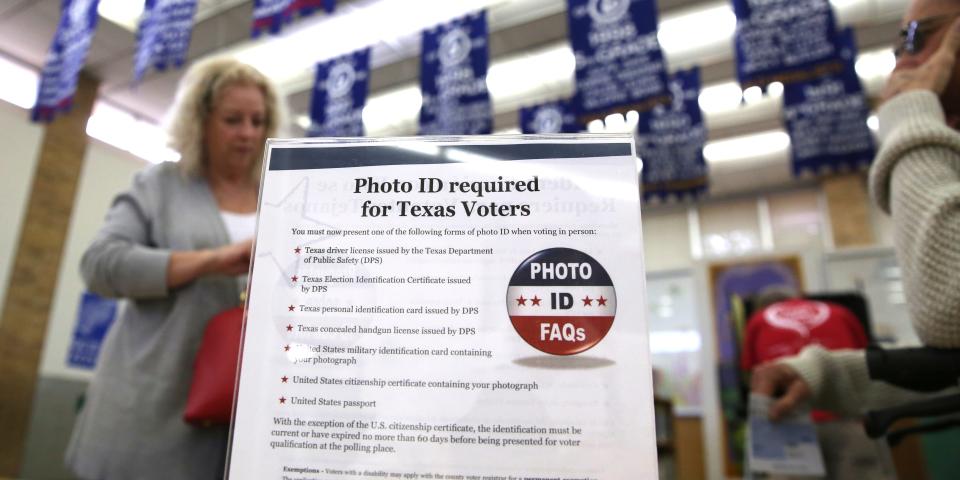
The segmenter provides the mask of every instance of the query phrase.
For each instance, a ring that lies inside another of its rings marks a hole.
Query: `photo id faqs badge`
[[[518,334],[531,346],[543,352],[555,355],[574,355],[588,350],[600,342],[611,328],[616,312],[616,293],[609,275],[600,263],[586,253],[570,248],[550,248],[536,253],[524,260],[513,274],[507,292],[507,309],[512,323]]]

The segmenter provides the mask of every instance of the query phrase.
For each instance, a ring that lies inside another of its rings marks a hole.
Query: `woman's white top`
[[[256,223],[256,213],[240,214],[221,210],[220,213],[227,231],[231,243],[234,243],[252,238],[254,236]]]
[[[242,214],[234,213],[221,210],[220,213],[231,243],[234,243],[252,238],[255,236],[256,219],[256,213]],[[245,291],[247,284],[247,275],[243,274],[238,277],[238,285],[241,291]]]

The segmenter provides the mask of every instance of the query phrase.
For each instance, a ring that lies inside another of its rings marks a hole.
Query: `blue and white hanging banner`
[[[103,342],[116,317],[118,307],[118,303],[115,299],[104,298],[86,291],[82,296],[78,310],[76,323],[66,363],[70,366],[89,369],[94,368]]]
[[[72,104],[73,96],[76,90],[78,77],[86,59],[98,20],[97,7],[100,0],[63,0],[61,7],[61,17],[41,74],[37,101],[32,113],[33,121],[51,122],[58,112],[68,111]]]
[[[708,172],[703,153],[707,133],[698,101],[701,85],[699,68],[676,72],[669,80],[672,101],[668,104],[655,106],[652,110],[640,114],[636,135],[637,152],[643,162],[642,177],[644,201],[654,200],[667,201],[674,197],[679,200],[687,196],[696,197],[706,192]]]
[[[655,0],[568,0],[569,35],[576,60],[576,86],[575,103],[579,115],[585,118],[601,118],[607,114],[630,109],[644,111],[668,99],[666,67],[657,37],[657,8]]]
[[[522,133],[527,134],[577,133],[583,130],[577,121],[576,114],[570,101],[559,101],[549,102],[530,107],[520,108],[519,119]]]
[[[776,81],[788,83],[818,76],[824,63],[835,60],[837,30],[833,11],[829,0],[732,0],[737,23],[735,38],[737,76],[742,88],[757,86],[765,89],[768,84]]]
[[[138,45],[134,61],[134,80],[138,83],[151,65],[161,71],[172,65],[179,68],[184,64],[190,42],[194,16],[197,6],[197,0],[146,0],[145,8],[138,34]]]
[[[843,68],[840,72],[825,75],[817,79],[785,85],[784,94],[784,119],[791,141],[792,169],[795,176],[853,170],[869,166],[875,154],[875,141],[867,123],[870,107],[854,67],[857,52],[852,29],[847,29],[839,35],[838,51]]]
[[[318,64],[311,102],[311,126],[306,133],[310,136],[341,137],[350,137],[363,136],[364,132],[363,128],[362,113],[367,97],[370,65],[370,49],[368,48]]]
[[[486,82],[488,63],[488,31],[485,11],[463,17],[425,31],[422,35],[421,71],[420,75],[422,102],[419,118],[419,134],[424,135],[449,135],[488,134],[492,132],[492,108]]]
[[[327,13],[331,13],[335,10],[336,0],[254,0],[253,21],[251,32],[254,38],[258,37],[265,30],[273,34],[278,34],[284,25],[291,22],[295,16],[307,16],[320,9],[324,9]]]

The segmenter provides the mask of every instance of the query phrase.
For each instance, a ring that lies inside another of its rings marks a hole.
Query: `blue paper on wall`
[[[522,133],[529,134],[574,133],[580,132],[582,129],[577,121],[575,112],[570,101],[561,100],[559,101],[547,102],[535,106],[520,108],[519,119]]]
[[[420,75],[422,102],[419,118],[419,131],[421,135],[448,135],[487,134],[492,132],[492,109],[486,82],[488,63],[488,31],[485,11],[460,18],[425,31],[422,35],[421,71]]]
[[[652,110],[640,114],[636,135],[637,152],[643,162],[642,177],[644,201],[658,199],[665,202],[671,198],[696,197],[707,191],[707,167],[703,154],[703,147],[706,141],[707,134],[698,100],[701,86],[699,68],[676,72],[671,78],[669,84],[672,100],[670,104],[657,106]]]
[[[136,82],[140,81],[146,71],[151,65],[161,71],[172,65],[179,67],[183,66],[189,46],[197,0],[146,0],[145,11],[139,27],[137,52],[134,61],[134,77]]]
[[[58,113],[70,110],[77,83],[79,74],[85,62],[98,20],[97,7],[100,0],[63,0],[61,7],[61,16],[41,74],[37,101],[32,113],[33,121],[51,121]]]
[[[332,13],[335,9],[335,0],[254,0],[253,21],[251,31],[252,36],[256,38],[265,30],[273,34],[278,34],[284,25],[290,23],[295,16],[307,16],[322,8],[328,13]]]
[[[839,72],[827,74],[817,79],[785,85],[784,94],[784,120],[791,139],[792,168],[794,175],[812,174],[851,170],[867,167],[875,155],[875,143],[872,133],[866,123],[870,112],[869,104],[855,70],[856,47],[853,31],[847,28],[838,38],[839,59],[844,68]]]
[[[76,324],[68,355],[67,363],[71,366],[91,369],[95,367],[100,349],[110,327],[114,322],[117,311],[117,301],[113,299],[103,298],[91,292],[85,292],[82,296],[78,310]]]
[[[636,110],[647,110],[655,104],[665,101],[668,96],[666,67],[657,37],[657,8],[655,0],[568,0],[568,17],[570,41],[576,58],[576,86],[575,103],[579,115],[587,117],[601,117],[608,113],[629,108]]]
[[[737,22],[735,37],[737,76],[742,88],[755,85],[765,88],[767,84],[777,81],[784,83],[817,75],[824,63],[834,61],[837,55],[836,46],[837,30],[833,11],[829,0],[765,0],[761,2],[753,0],[732,0]]]
[[[368,48],[318,64],[311,102],[311,126],[308,130],[308,136],[364,136],[362,116],[362,111],[367,98],[370,60],[370,49]]]

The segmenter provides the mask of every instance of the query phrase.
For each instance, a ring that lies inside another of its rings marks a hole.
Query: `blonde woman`
[[[67,462],[79,477],[93,479],[221,479],[227,439],[226,427],[194,428],[182,420],[192,374],[192,364],[208,318],[239,303],[240,279],[249,267],[264,140],[275,134],[282,114],[276,90],[259,71],[230,59],[216,59],[197,64],[186,73],[178,93],[171,125],[172,146],[181,153],[181,162],[156,165],[138,174],[131,188],[115,198],[104,225],[82,258],[81,269],[89,289],[101,295],[129,299],[121,319],[112,327],[100,357],[98,369],[88,389],[86,403],[76,423],[67,454]]]

